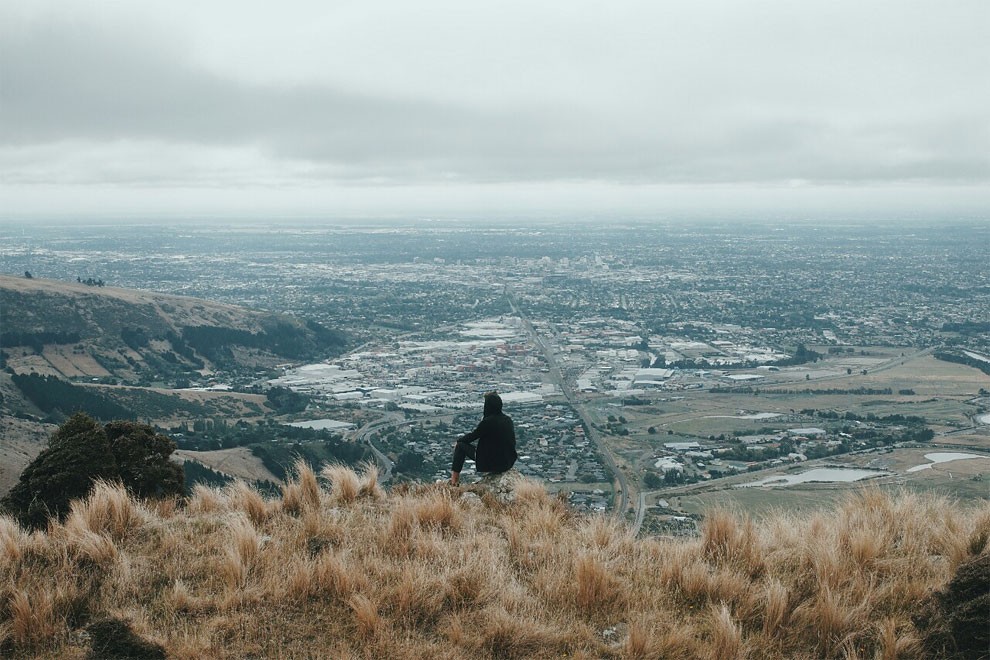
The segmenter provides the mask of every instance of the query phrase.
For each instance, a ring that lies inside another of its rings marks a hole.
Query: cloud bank
[[[139,14],[123,5],[84,2],[5,4],[0,13],[0,197],[16,210],[57,211],[64,196],[106,200],[107,205],[137,203],[137,190],[171,190],[184,199],[175,209],[218,208],[247,189],[274,201],[310,190],[315,212],[375,204],[375,191],[397,197],[390,212],[401,212],[401,199],[416,200],[415,210],[445,209],[452,198],[458,211],[495,198],[514,197],[520,210],[554,206],[552,197],[598,189],[603,208],[626,199],[646,210],[693,188],[701,201],[713,191],[756,189],[886,190],[885,197],[959,195],[974,209],[987,197],[990,168],[989,4],[980,1],[888,3],[770,1],[756,4],[702,0],[693,3],[565,2],[553,8],[510,2],[475,8],[452,2],[280,3],[277,11],[267,3],[149,3]]]

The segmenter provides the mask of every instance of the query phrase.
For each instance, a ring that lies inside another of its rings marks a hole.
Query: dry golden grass
[[[947,584],[956,566],[976,554],[990,552],[990,504],[965,507],[940,497],[858,491],[834,510],[802,518],[779,515],[758,523],[727,511],[711,511],[697,540],[636,539],[615,519],[579,516],[537,484],[521,479],[509,505],[490,497],[466,497],[444,486],[428,485],[381,491],[373,467],[359,474],[337,465],[322,472],[328,487],[307,466],[299,465],[279,500],[267,500],[241,482],[219,491],[198,487],[184,505],[146,506],[131,500],[116,486],[102,483],[87,500],[75,503],[65,522],[30,535],[0,516],[0,657],[86,657],[84,629],[88,622],[121,617],[176,658],[306,657],[501,658],[922,658],[920,636],[910,618],[924,597]]]

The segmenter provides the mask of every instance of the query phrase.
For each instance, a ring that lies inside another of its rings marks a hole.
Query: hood
[[[490,392],[485,395],[484,400],[484,416],[501,413],[503,404],[499,395],[495,392]]]

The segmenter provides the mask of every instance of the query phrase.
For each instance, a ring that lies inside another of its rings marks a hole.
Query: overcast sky
[[[310,216],[559,214],[656,215],[727,213],[939,215],[990,213],[990,3],[985,0],[645,0],[641,2],[568,0],[476,3],[469,0],[158,1],[4,0],[0,5],[0,220],[41,215],[241,215]]]

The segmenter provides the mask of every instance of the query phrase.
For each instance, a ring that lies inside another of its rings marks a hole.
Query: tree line
[[[84,387],[74,385],[50,375],[43,376],[36,373],[26,374],[11,373],[12,382],[34,405],[47,414],[59,413],[66,415],[79,411],[84,412],[100,420],[125,419],[135,419],[135,415],[130,410],[111,400]]]

